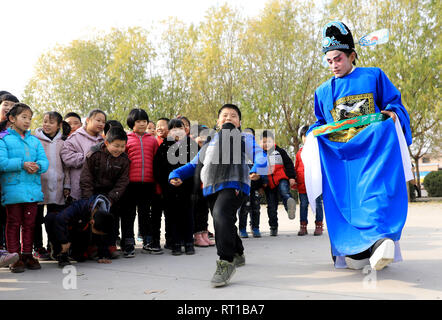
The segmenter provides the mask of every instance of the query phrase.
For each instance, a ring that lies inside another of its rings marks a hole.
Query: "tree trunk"
[[[421,187],[420,178],[419,165],[419,161],[420,157],[414,157],[413,155],[413,159],[415,163],[415,168],[416,176],[415,174],[416,180],[416,184],[418,193],[418,197],[421,198]]]

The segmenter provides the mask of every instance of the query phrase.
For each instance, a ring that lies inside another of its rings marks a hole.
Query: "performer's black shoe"
[[[370,252],[368,249],[358,254],[350,255],[346,256],[345,259],[348,268],[355,270],[359,270],[364,268],[366,265],[370,265],[369,259],[370,257]]]

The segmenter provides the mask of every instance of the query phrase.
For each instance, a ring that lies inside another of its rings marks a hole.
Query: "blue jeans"
[[[306,193],[299,193],[300,201],[300,221],[303,222],[308,222],[307,218],[309,201]],[[316,204],[316,220],[314,221],[320,222],[324,221],[323,220],[323,216],[322,199],[322,195],[321,195],[315,200]]]
[[[269,225],[271,229],[278,229],[278,224],[277,211],[279,200],[278,196],[280,196],[282,200],[284,206],[287,211],[287,200],[292,197],[290,191],[290,187],[288,179],[283,179],[279,181],[278,186],[273,189],[267,188],[265,189],[267,204],[267,210],[269,221]]]

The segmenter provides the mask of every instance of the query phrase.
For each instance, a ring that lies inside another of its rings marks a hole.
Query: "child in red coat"
[[[155,245],[156,251],[161,252],[159,245],[160,240],[159,233],[152,235],[152,240],[148,241],[147,236],[149,228],[153,228],[153,224],[152,220],[158,220],[153,218],[149,220],[149,211],[155,191],[155,183],[153,171],[153,160],[158,148],[158,144],[154,136],[146,132],[149,124],[149,118],[145,110],[137,108],[130,110],[127,120],[127,125],[133,131],[127,134],[128,140],[126,147],[126,152],[130,160],[129,177],[130,181],[125,193],[123,202],[126,210],[124,217],[122,219],[122,230],[126,230],[125,235],[122,239],[122,249],[126,258],[130,258],[135,256],[134,224],[137,212],[141,225],[141,235],[143,238],[143,246],[142,253],[147,252],[148,246]]]

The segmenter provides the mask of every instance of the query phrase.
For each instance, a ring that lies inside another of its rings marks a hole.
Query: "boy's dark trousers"
[[[43,204],[37,206],[37,213],[34,231],[34,248],[35,250],[43,248],[43,231],[42,224],[44,224],[44,209],[45,205]],[[47,210],[47,214],[51,212],[53,213],[57,213],[61,211],[65,208],[65,205],[49,204],[46,205]]]
[[[234,189],[223,189],[209,196],[208,195],[209,207],[210,207],[213,219],[215,232],[215,240],[217,249],[217,253],[221,260],[225,260],[232,262],[235,254],[243,254],[244,250],[241,240],[238,235],[238,231],[236,226],[237,214],[238,210],[246,199],[247,195],[240,191],[238,192]]]
[[[250,213],[250,225],[252,229],[259,229],[260,221],[260,196],[258,190],[252,188],[250,191],[250,194],[241,207],[239,211],[239,229],[241,230],[246,229],[247,222],[247,218]]]
[[[165,195],[166,209],[167,213],[166,214],[169,220],[169,226],[173,245],[188,244],[193,244],[193,233],[194,223],[193,214],[191,206],[191,192],[184,186],[175,187],[170,186]]]
[[[281,198],[284,206],[287,211],[287,200],[291,197],[289,181],[285,179],[281,179],[278,184],[275,188],[271,189],[267,187],[265,190],[267,203],[267,210],[269,221],[269,225],[271,229],[278,229],[278,224],[277,211],[279,200],[279,195]]]
[[[77,261],[83,261],[87,258],[85,254],[91,241],[91,237],[90,232],[79,232],[79,230],[70,229],[69,231],[68,240],[71,244],[70,249],[72,258],[73,258]],[[56,212],[48,212],[44,219],[45,223],[45,227],[48,235],[48,240],[51,244],[52,254],[55,259],[61,251],[61,244],[56,235],[56,227],[55,222],[57,214]]]
[[[139,229],[140,235],[143,239],[143,245],[150,243],[156,245],[160,245],[161,229],[161,221],[162,215],[164,208],[164,202],[161,194],[153,192],[149,215],[138,215]],[[168,235],[168,219],[165,218],[166,234],[166,240],[170,236],[170,232]]]
[[[147,234],[147,230],[149,230],[150,226],[145,225],[151,219],[144,219],[149,216],[152,203],[153,196],[155,192],[155,184],[153,183],[130,182],[126,189],[122,199],[121,200],[121,234],[122,246],[124,243],[125,239],[129,239],[134,240],[134,225],[137,212],[138,213],[139,220],[142,215],[142,222],[141,230]]]

